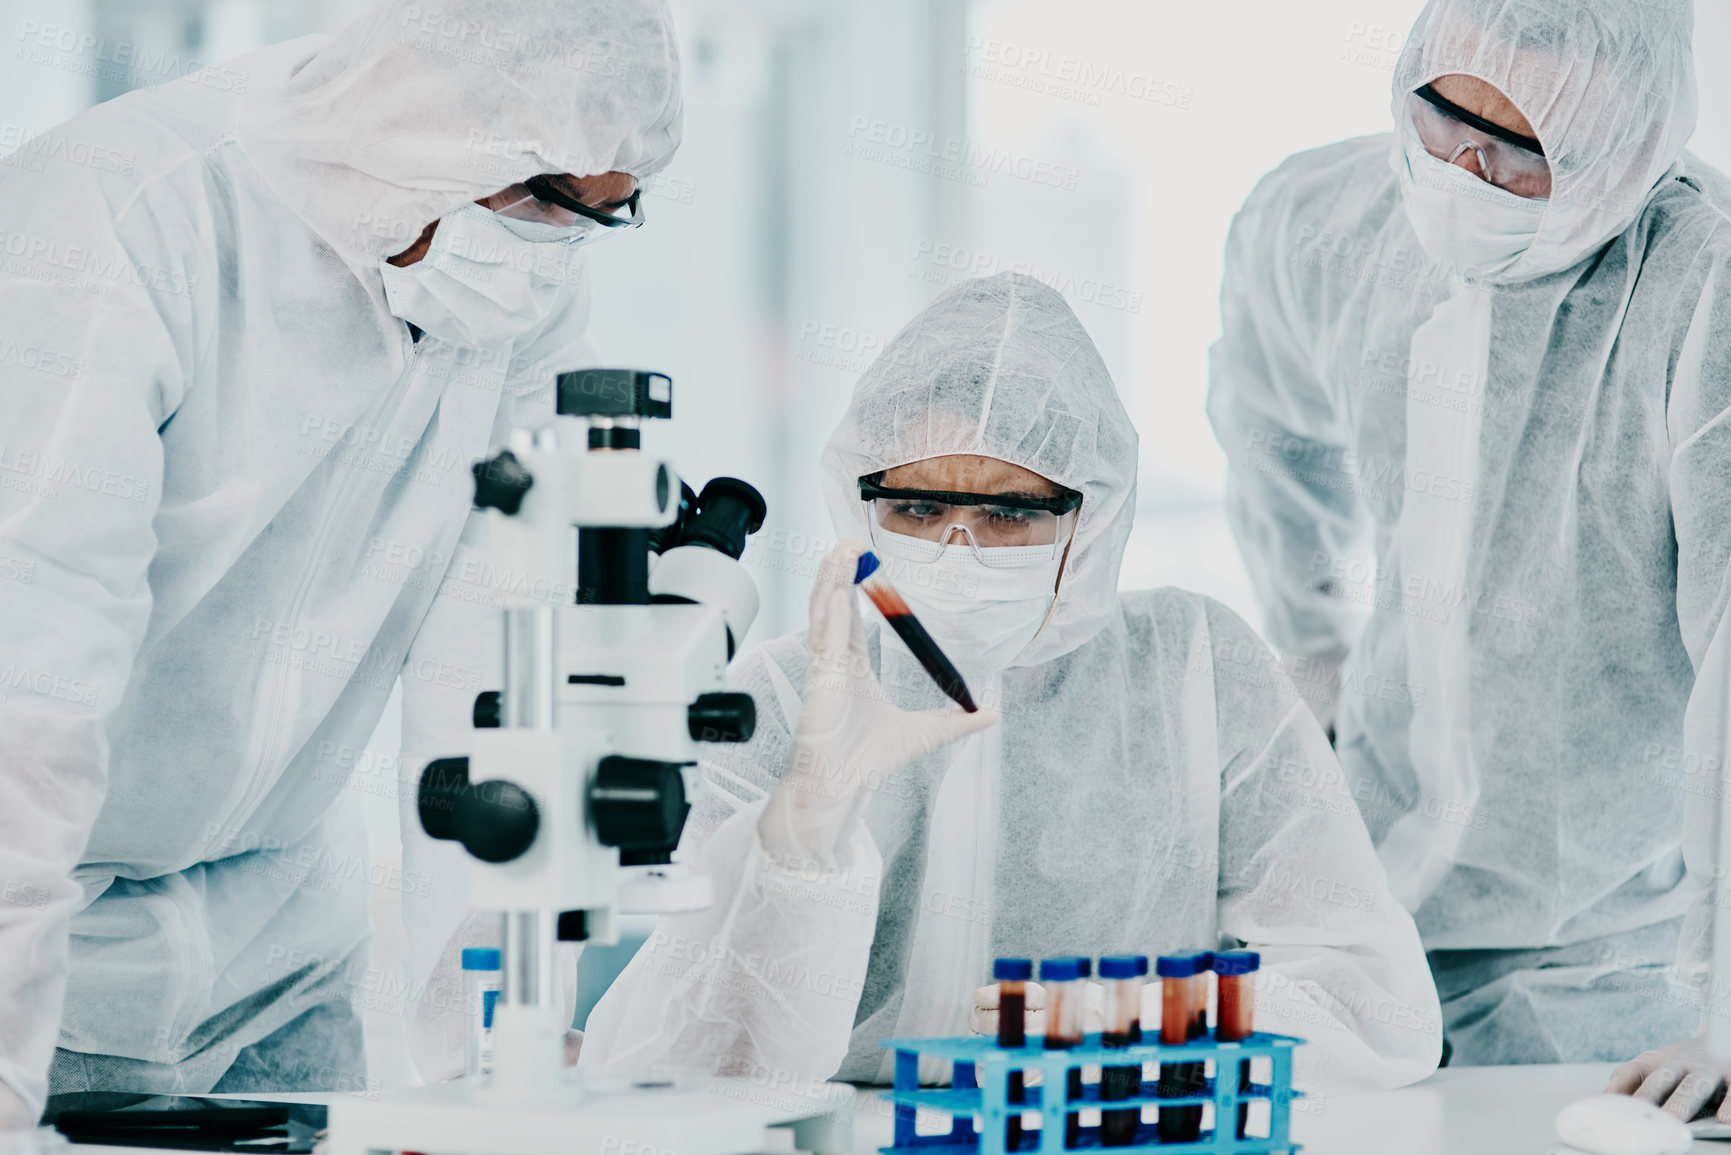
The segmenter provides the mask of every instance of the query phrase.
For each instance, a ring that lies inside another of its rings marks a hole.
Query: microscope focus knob
[[[591,812],[599,842],[626,851],[671,852],[677,845],[689,807],[686,798],[681,764],[613,755],[600,759],[589,795]]]
[[[500,691],[483,691],[476,698],[472,711],[472,723],[475,728],[499,728],[501,724],[501,702],[502,696]]]
[[[475,857],[491,863],[505,863],[521,856],[533,843],[539,827],[538,809],[532,797],[517,785],[500,779],[473,785],[469,779],[469,760],[465,756],[432,761],[423,773],[418,792],[418,813],[423,828],[431,838],[458,841]]]
[[[539,823],[538,806],[526,790],[506,780],[494,780],[474,785],[457,812],[457,836],[469,853],[483,861],[496,864],[512,861],[526,852],[536,839]]]
[[[469,760],[466,756],[432,760],[425,769],[419,785],[418,812],[423,829],[433,839],[452,840],[458,837],[456,821],[457,813],[470,788],[468,773]]]
[[[477,463],[472,468],[475,481],[474,508],[479,509],[496,508],[506,515],[514,516],[519,512],[523,498],[533,485],[533,477],[510,450],[502,450],[492,457]]]
[[[756,721],[755,702],[750,693],[736,692],[711,692],[700,695],[688,709],[688,732],[693,741],[739,743],[748,742],[754,734]]]

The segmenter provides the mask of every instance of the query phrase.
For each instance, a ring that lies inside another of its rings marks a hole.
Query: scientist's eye
[[[896,517],[919,521],[935,519],[942,515],[946,507],[938,503],[926,501],[905,501],[890,504],[890,512]]]

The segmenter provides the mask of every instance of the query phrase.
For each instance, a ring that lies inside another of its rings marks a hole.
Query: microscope
[[[343,1097],[330,1105],[331,1155],[408,1151],[437,1155],[736,1155],[762,1150],[766,1126],[791,1126],[799,1149],[841,1155],[850,1144],[850,1089],[833,1083],[798,1089],[685,1073],[564,1069],[564,1018],[554,962],[560,941],[617,943],[620,914],[669,914],[706,908],[711,898],[708,879],[671,860],[693,800],[703,786],[696,762],[701,742],[747,742],[756,724],[753,699],[725,689],[724,670],[757,614],[758,591],[737,559],[766,516],[764,500],[751,485],[716,477],[697,493],[641,445],[643,422],[672,416],[672,380],[656,372],[592,369],[558,375],[555,419],[541,428],[513,430],[506,446],[475,466],[475,508],[487,512],[486,548],[499,571],[552,580],[554,589],[577,591],[570,605],[520,595],[503,604],[503,687],[477,697],[469,754],[432,761],[419,783],[418,814],[428,836],[459,842],[474,859],[473,905],[500,912],[502,986],[494,1013],[494,1068],[490,1075],[385,1094],[376,1100]]]

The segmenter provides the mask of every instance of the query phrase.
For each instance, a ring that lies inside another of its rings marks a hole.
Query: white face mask
[[[970,545],[950,545],[936,561],[917,560],[929,555],[932,543],[879,529],[873,533],[873,545],[884,565],[884,573],[940,647],[966,677],[992,674],[1007,668],[1037,634],[1053,602],[1062,553],[1049,546],[988,548],[981,551],[996,564],[984,565]]]
[[[470,202],[441,218],[426,255],[418,262],[403,269],[381,261],[380,267],[390,312],[435,337],[470,346],[496,345],[524,334],[548,317],[576,276],[572,247],[553,240],[569,231],[550,225],[538,226],[549,231],[547,240],[539,243],[517,234],[536,225],[514,220],[515,232],[505,227],[493,211]]]
[[[1431,257],[1453,267],[1469,280],[1493,278],[1507,272],[1534,243],[1549,203],[1548,199],[1520,197],[1490,184],[1462,168],[1433,157],[1419,142],[1410,121],[1405,130],[1406,166],[1400,180],[1407,216],[1422,246]]]

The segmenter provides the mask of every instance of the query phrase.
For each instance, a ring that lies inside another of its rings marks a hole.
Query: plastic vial
[[[1216,1038],[1222,1041],[1237,1041],[1245,1039],[1254,1033],[1254,975],[1260,968],[1260,955],[1253,951],[1230,951],[1214,955],[1214,970],[1218,977]],[[1238,1060],[1238,1084],[1240,1092],[1247,1091],[1251,1086],[1250,1060]],[[1246,1135],[1249,1104],[1241,1102],[1238,1108],[1237,1137],[1242,1138]]]
[[[1169,1046],[1182,1046],[1190,1040],[1195,1017],[1195,995],[1199,954],[1159,956],[1154,967],[1162,985],[1161,1044]],[[1205,1062],[1170,1062],[1162,1058],[1156,1094],[1162,1098],[1184,1098],[1203,1094],[1205,1086]],[[1158,1119],[1158,1134],[1161,1143],[1195,1142],[1199,1137],[1202,1114],[1202,1104],[1160,1108]]]
[[[994,978],[999,988],[999,1002],[997,1044],[1000,1048],[1017,1049],[1025,1048],[1026,983],[1033,978],[1033,965],[1029,959],[997,959],[994,964]],[[1025,1096],[1025,1080],[1023,1070],[1014,1070],[1009,1073],[1007,1097],[1010,1104],[1023,1103]],[[1006,1125],[1006,1150],[1016,1150],[1022,1139],[1022,1121],[1019,1113],[1010,1117]]]
[[[1105,1014],[1102,1045],[1106,1047],[1126,1047],[1141,1042],[1140,1013],[1143,981],[1148,969],[1147,958],[1140,956],[1114,956],[1099,959],[1099,975],[1105,986]],[[1103,1066],[1099,1097],[1104,1101],[1128,1099],[1137,1095],[1141,1088],[1141,1065],[1136,1064]],[[1101,1118],[1101,1146],[1129,1146],[1135,1142],[1141,1111],[1137,1108],[1103,1111]]]
[[[1069,957],[1043,960],[1041,964],[1040,979],[1047,992],[1047,1032],[1044,1038],[1044,1049],[1066,1049],[1078,1046],[1083,1042],[1083,1017],[1085,982],[1092,970],[1090,959]],[[1066,1082],[1067,1101],[1080,1101],[1082,1093],[1082,1072],[1078,1066],[1069,1070]],[[1080,1135],[1080,1115],[1072,1111],[1066,1115],[1065,1147],[1076,1147]]]
[[[1188,1038],[1193,1039],[1207,1037],[1207,1015],[1209,976],[1212,972],[1214,956],[1211,952],[1199,952],[1194,955],[1195,973],[1191,980],[1192,1007]]]
[[[467,948],[462,951],[461,966],[464,974],[465,1008],[468,1024],[467,1039],[466,1072],[470,1077],[491,1073],[493,1062],[493,1017],[502,982],[500,950],[493,948]]]
[[[1253,951],[1230,951],[1214,955],[1214,970],[1218,977],[1216,1037],[1224,1042],[1242,1040],[1254,1033],[1254,975],[1260,968],[1260,955]]]

